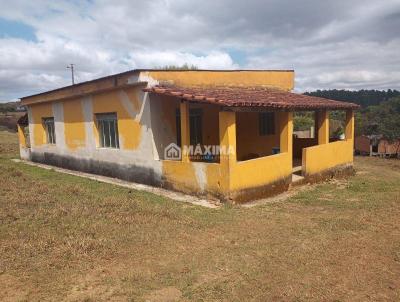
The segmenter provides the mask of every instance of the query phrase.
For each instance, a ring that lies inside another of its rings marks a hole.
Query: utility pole
[[[73,65],[72,63],[65,68],[70,69],[71,69],[71,73],[72,85],[76,84],[74,82],[74,63]]]

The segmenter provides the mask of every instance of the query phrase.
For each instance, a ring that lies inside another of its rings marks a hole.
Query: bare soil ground
[[[18,131],[17,130],[17,122],[20,117],[26,113],[24,112],[10,112],[8,113],[0,113],[0,130],[6,130],[14,132]]]
[[[0,300],[5,301],[193,301],[400,301],[400,161],[371,158],[356,158],[357,175],[346,180],[338,180],[320,184],[299,192],[282,201],[257,205],[250,208],[223,206],[218,209],[210,209],[176,201],[155,195],[13,162],[9,159],[17,157],[17,135],[7,132],[0,133]]]

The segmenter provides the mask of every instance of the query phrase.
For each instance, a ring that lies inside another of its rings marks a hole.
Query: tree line
[[[307,95],[321,97],[341,101],[352,102],[357,104],[365,108],[369,106],[379,105],[382,102],[387,101],[395,97],[400,97],[400,91],[390,89],[386,90],[363,90],[365,89],[355,91],[345,90],[331,89],[329,90],[318,90],[310,92],[306,92],[303,94]]]
[[[356,127],[355,129],[356,135],[382,135],[390,140],[395,140],[400,138],[400,91],[389,89],[385,91],[383,90],[362,90],[354,91],[333,89],[331,90],[319,90],[304,93],[307,95],[322,97],[334,100],[352,102],[360,105],[362,107],[356,113],[355,117],[356,121]],[[337,113],[332,116],[333,120],[341,115]]]

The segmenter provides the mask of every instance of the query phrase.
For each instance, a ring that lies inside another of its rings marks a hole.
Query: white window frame
[[[54,117],[46,117],[42,119],[43,124],[46,134],[46,143],[51,145],[55,145],[56,143],[55,126]]]

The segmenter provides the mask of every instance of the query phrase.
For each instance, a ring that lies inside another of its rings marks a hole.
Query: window
[[[198,144],[202,145],[202,114],[201,109],[190,109],[189,113],[190,133],[190,144],[194,146]]]
[[[46,140],[47,144],[54,144],[56,143],[55,130],[54,118],[53,117],[49,117],[47,118],[43,118],[43,124],[45,129],[46,135]]]
[[[275,133],[275,116],[273,112],[264,112],[259,114],[259,135],[263,136],[264,135],[274,135]]]
[[[193,145],[202,144],[202,113],[201,109],[190,109],[189,112],[190,135],[190,145]],[[181,144],[181,130],[180,111],[178,108],[176,111],[176,123],[177,145],[180,146]]]
[[[119,148],[118,126],[116,113],[106,113],[102,114],[96,114],[96,117],[99,135],[99,141],[100,147],[107,148]]]

